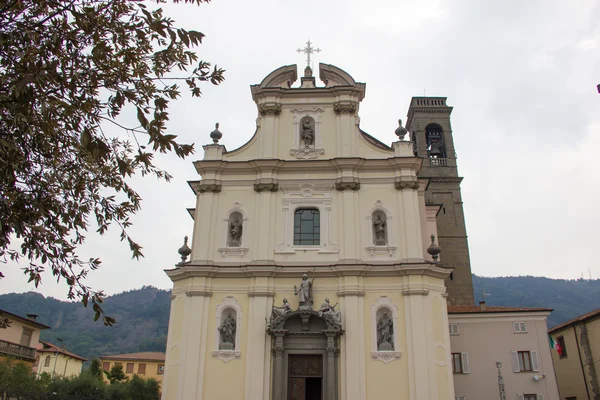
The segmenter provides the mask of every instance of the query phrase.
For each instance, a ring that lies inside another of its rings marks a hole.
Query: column
[[[360,371],[365,369],[361,362],[364,362],[364,357],[361,357],[361,352],[364,352],[364,346],[361,348],[361,336],[364,335],[364,327],[360,323],[360,314],[364,311],[359,308],[359,294],[346,294],[344,300],[344,325],[345,349],[344,347],[346,372],[345,381],[345,390],[346,396],[345,400],[364,400],[362,395],[365,384],[364,380],[365,376]],[[357,285],[357,277],[346,277],[346,285]]]
[[[265,358],[267,342],[267,337],[265,319],[268,318],[266,311],[269,298],[268,294],[259,294],[251,293],[248,320],[248,334],[247,339],[246,362],[245,395],[245,400],[257,400],[264,399],[264,394],[268,392],[268,388],[264,388],[265,376]],[[268,278],[256,278],[258,280],[265,280]]]
[[[285,379],[283,375],[284,368],[283,355],[284,352],[283,341],[285,334],[284,332],[276,332],[275,335],[275,344],[274,357],[275,355],[273,374],[273,385],[274,391],[272,400],[286,400],[283,391],[283,379]]]
[[[333,400],[337,398],[336,391],[335,392],[336,387],[335,364],[336,363],[335,332],[327,332],[327,371],[326,394],[325,398]]]
[[[181,364],[184,368],[180,377],[180,384],[177,399],[186,400],[192,399],[197,400],[202,400],[203,388],[204,370],[206,353],[207,339],[208,313],[210,297],[205,295],[187,295],[185,302],[185,312],[184,312],[186,324],[184,332],[185,339],[182,343],[181,350]]]
[[[423,293],[410,293],[410,286],[404,297],[406,320],[407,349],[408,361],[409,385],[409,400],[429,399],[430,395],[429,391],[430,379],[436,379],[432,375],[431,377],[428,369],[427,334],[425,319],[430,317],[430,314],[425,314]]]

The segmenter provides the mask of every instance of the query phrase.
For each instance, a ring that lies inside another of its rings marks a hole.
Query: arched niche
[[[227,296],[216,306],[216,316],[215,349],[212,353],[213,357],[218,358],[227,363],[233,359],[240,358],[241,354],[239,350],[240,344],[240,334],[242,318],[242,308],[238,301],[232,296]],[[232,320],[234,325],[234,332],[231,334],[231,328]],[[224,335],[224,332],[229,333]]]
[[[272,400],[285,400],[289,398],[290,391],[301,390],[311,380],[320,382],[321,399],[338,400],[338,391],[339,338],[343,333],[342,327],[331,317],[313,310],[296,310],[270,321],[266,330],[272,337],[273,377]]]
[[[243,223],[244,219],[242,213],[238,211],[234,211],[229,215],[228,222],[228,229],[227,236],[228,234],[227,245],[229,247],[242,247],[243,228]]]
[[[374,246],[385,246],[389,244],[388,237],[388,232],[387,215],[383,210],[379,209],[372,212],[372,238]]]
[[[371,356],[373,360],[379,360],[387,364],[401,357],[401,353],[399,349],[399,341],[398,334],[399,330],[398,321],[398,308],[388,296],[380,296],[371,308],[372,342],[372,349]]]

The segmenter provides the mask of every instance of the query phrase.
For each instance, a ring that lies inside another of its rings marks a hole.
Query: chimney
[[[38,316],[37,314],[26,314],[26,315],[29,320],[36,321]]]
[[[480,300],[479,305],[481,311],[486,311],[486,305],[485,301],[481,301]]]

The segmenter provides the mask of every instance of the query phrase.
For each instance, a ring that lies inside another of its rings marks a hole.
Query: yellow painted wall
[[[39,359],[37,369],[37,374],[47,373],[53,376],[57,376],[70,377],[79,375],[81,373],[83,365],[83,361],[60,353],[57,356],[55,352],[42,352],[38,350]],[[46,366],[46,360],[48,360],[48,366]]]
[[[121,363],[123,366],[123,371],[130,379],[133,375],[137,375],[145,379],[153,378],[159,382],[163,382],[164,368],[165,363],[161,361],[145,360],[119,360],[107,358],[102,358],[101,361],[102,367],[105,371],[104,364],[106,362],[110,363],[108,369],[109,370],[117,363]],[[139,372],[139,368],[140,364],[146,364],[146,369],[144,374]],[[133,364],[133,373],[127,373],[127,364]],[[105,381],[108,382],[106,375],[103,375]],[[159,367],[163,367],[163,372],[160,372]]]

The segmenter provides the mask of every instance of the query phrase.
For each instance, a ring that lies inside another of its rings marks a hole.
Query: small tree
[[[100,360],[96,358],[94,358],[91,362],[88,370],[91,375],[98,378],[100,380],[102,380],[103,375],[103,371],[101,365]]]
[[[160,400],[160,385],[156,380],[151,378],[145,380],[135,374],[132,379],[127,383],[126,393],[131,400]]]
[[[105,374],[111,384],[113,384],[123,382],[128,380],[128,378],[123,371],[123,367],[122,364],[116,364],[109,370],[111,371],[104,371]]]

